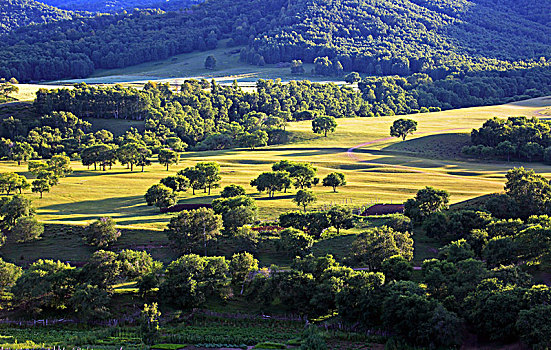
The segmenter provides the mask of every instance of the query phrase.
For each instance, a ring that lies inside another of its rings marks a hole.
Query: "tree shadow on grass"
[[[44,215],[73,215],[78,214],[91,215],[101,215],[107,213],[122,213],[121,217],[125,217],[141,215],[151,215],[155,209],[147,206],[142,195],[135,196],[108,198],[96,200],[89,200],[50,205],[39,208],[39,214]]]
[[[116,171],[107,169],[109,170],[104,171],[99,169],[97,170],[89,169],[91,170],[81,170],[75,171],[70,175],[68,176],[79,177],[87,177],[98,176],[113,175],[134,174],[141,173],[141,170],[139,171],[134,170],[132,173],[130,170],[122,171],[118,170]]]
[[[236,149],[209,151],[204,151],[186,152],[183,158],[197,158],[204,157],[204,158],[216,156],[227,156],[241,154],[244,152],[271,152],[294,151],[298,151],[301,153],[291,154],[285,156],[293,157],[317,155],[321,155],[328,154],[346,152],[349,148],[335,147],[266,147],[264,148],[258,148],[253,150],[240,148]],[[311,151],[315,153],[302,153]]]
[[[295,197],[297,195],[291,194],[284,194],[280,195],[276,195],[273,197],[264,196],[260,197],[254,197],[255,200],[260,201],[281,200],[279,199],[291,199]]]

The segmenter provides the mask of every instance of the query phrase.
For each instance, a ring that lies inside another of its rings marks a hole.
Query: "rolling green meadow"
[[[262,172],[270,170],[273,163],[283,159],[312,163],[317,168],[320,179],[330,172],[338,171],[345,174],[348,183],[334,194],[331,187],[313,186],[317,201],[312,208],[321,208],[337,204],[357,209],[376,203],[401,203],[414,196],[417,190],[428,185],[450,191],[452,204],[503,190],[504,175],[510,168],[523,165],[519,163],[487,162],[461,157],[460,150],[469,140],[469,132],[493,116],[539,116],[551,103],[551,98],[541,98],[512,104],[455,110],[407,116],[419,122],[418,132],[404,140],[389,137],[389,127],[397,117],[359,118],[339,119],[336,132],[325,137],[312,133],[310,121],[290,123],[286,129],[292,132],[289,144],[261,148],[253,150],[241,149],[181,153],[179,165],[170,166],[169,172],[155,160],[142,173],[138,167],[133,172],[118,163],[106,171],[89,169],[76,160],[71,163],[74,173],[62,180],[40,199],[37,193],[25,193],[32,199],[40,221],[49,224],[43,237],[37,241],[25,243],[8,243],[0,250],[9,259],[30,262],[39,258],[48,258],[81,261],[92,254],[93,249],[84,245],[80,237],[65,228],[73,226],[84,226],[102,216],[111,216],[124,232],[117,245],[123,248],[147,247],[154,257],[168,262],[177,256],[168,247],[166,235],[162,232],[173,214],[161,214],[156,207],[147,206],[143,196],[148,188],[164,177],[201,161],[214,161],[220,163],[222,182],[209,196],[200,190],[193,196],[191,189],[179,196],[178,203],[208,203],[218,196],[223,186],[237,184],[244,186],[248,194],[257,200],[260,221],[274,220],[283,212],[300,209],[291,201],[296,190],[277,194],[272,198],[250,186],[250,181]],[[344,257],[353,239],[363,228],[357,227],[346,231],[341,236],[318,241],[314,247],[314,252]],[[91,119],[93,129],[105,128],[118,135],[132,127],[143,128],[140,122],[108,119]],[[436,243],[417,236],[416,240],[415,261],[419,263],[434,254]],[[286,265],[291,261],[274,251],[260,252],[259,259],[265,266],[274,263]],[[0,172],[17,172],[31,178],[25,163],[18,166],[16,162],[4,161],[0,163]],[[551,176],[549,167],[538,162],[525,165],[547,176]]]
[[[106,171],[88,169],[77,161],[72,162],[73,173],[40,199],[38,194],[27,194],[33,198],[39,219],[48,223],[84,224],[104,215],[112,216],[121,227],[134,228],[163,229],[171,214],[159,214],[157,209],[146,205],[143,195],[147,189],[162,178],[199,161],[215,161],[221,164],[221,188],[232,183],[243,185],[258,202],[262,220],[273,219],[280,213],[297,207],[291,200],[292,193],[279,193],[271,200],[264,194],[258,194],[248,183],[263,171],[268,171],[273,163],[282,159],[313,163],[318,168],[318,178],[334,171],[341,171],[346,175],[347,185],[334,194],[330,188],[319,185],[313,189],[318,197],[315,207],[338,203],[360,208],[375,202],[400,203],[413,196],[417,190],[428,184],[450,191],[454,203],[502,190],[504,180],[503,174],[509,169],[523,164],[500,162],[487,162],[483,164],[460,157],[459,150],[468,140],[470,130],[481,125],[487,119],[494,116],[504,117],[518,115],[534,116],[551,102],[549,97],[507,105],[464,109],[408,116],[419,122],[418,132],[404,141],[389,137],[388,130],[395,117],[339,119],[337,130],[326,138],[312,133],[310,122],[293,122],[286,129],[292,132],[292,140],[289,144],[252,150],[244,149],[182,153],[178,165],[171,166],[169,171],[156,162],[142,173],[139,169],[132,172],[119,164]],[[179,203],[207,203],[218,196],[220,189],[215,189],[210,197],[200,191],[194,196],[189,192],[179,198]],[[0,167],[1,172],[15,171],[28,176],[26,164],[19,166],[14,162],[1,162]],[[136,127],[136,122],[117,121],[111,128],[117,135],[123,128]],[[549,167],[541,164],[528,164],[539,173],[550,174]],[[100,120],[103,127],[109,127],[110,120]]]
[[[0,0],[0,350],[180,350],[295,349],[300,350],[551,349],[551,1],[533,0],[430,0],[328,1],[320,0]],[[391,204],[382,210],[365,210],[376,204]]]

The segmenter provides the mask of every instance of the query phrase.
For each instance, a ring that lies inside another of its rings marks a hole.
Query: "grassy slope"
[[[173,84],[181,84],[186,79],[191,78],[200,79],[205,78],[209,80],[213,78],[222,83],[230,83],[236,80],[244,87],[253,86],[258,79],[273,79],[277,77],[284,81],[303,79],[315,81],[335,81],[330,77],[319,77],[308,74],[298,76],[290,74],[290,68],[283,68],[276,65],[268,65],[260,67],[240,62],[238,53],[231,53],[239,50],[243,47],[235,47],[227,48],[224,41],[220,41],[218,49],[202,52],[195,52],[174,56],[165,60],[150,62],[121,69],[99,70],[90,78],[82,79],[64,80],[63,83],[84,82],[92,84],[129,83],[136,83],[148,81],[167,81]],[[217,67],[213,70],[204,69],[205,58],[211,54],[217,59]],[[313,67],[313,64],[304,64],[306,72],[310,72]]]
[[[293,193],[279,194],[272,200],[258,194],[248,183],[261,172],[270,170],[272,162],[282,159],[313,162],[318,169],[320,178],[333,171],[341,171],[346,174],[348,185],[333,194],[330,188],[318,186],[313,189],[318,197],[317,207],[340,203],[356,208],[378,201],[389,202],[402,202],[413,195],[420,188],[430,185],[451,191],[453,203],[502,190],[506,171],[517,164],[498,162],[480,162],[451,157],[446,148],[437,145],[464,139],[471,128],[478,127],[491,116],[534,115],[551,104],[551,99],[538,99],[518,104],[476,108],[410,116],[419,121],[419,136],[410,137],[406,142],[392,139],[358,148],[352,155],[346,153],[349,148],[370,141],[388,138],[389,126],[396,117],[361,119],[340,119],[337,132],[325,138],[311,133],[309,122],[292,123],[288,128],[294,133],[295,143],[256,150],[234,150],[184,153],[180,164],[167,171],[156,162],[144,172],[131,172],[118,164],[106,172],[88,170],[77,162],[73,162],[74,174],[64,179],[40,200],[37,194],[26,193],[33,200],[40,220],[51,223],[84,224],[104,215],[111,215],[120,226],[125,228],[151,229],[152,231],[125,231],[120,243],[124,247],[152,244],[166,244],[166,238],[161,232],[172,214],[159,214],[157,209],[146,205],[142,197],[147,188],[169,174],[200,161],[216,161],[221,164],[222,186],[232,183],[241,184],[257,199],[262,219],[275,218],[279,213],[297,208],[291,200]],[[66,260],[82,260],[91,253],[77,237],[59,234],[55,231],[38,242],[5,246],[0,252],[12,261],[23,260],[28,261],[40,257],[60,258]],[[319,242],[315,248],[316,253],[332,253],[338,256],[344,255],[353,236],[345,236]],[[207,202],[218,196],[220,189],[215,189],[211,195],[185,193],[179,198],[180,203]],[[276,263],[284,265],[290,260],[268,250],[259,256],[264,264]],[[26,175],[26,165],[19,166],[12,162],[0,162],[0,172],[17,171]],[[416,262],[431,254],[431,243],[419,240]],[[551,177],[551,168],[541,164],[527,164],[538,172]],[[170,260],[171,254],[165,249],[159,249],[153,254],[159,259]],[[448,133],[439,130],[462,128]]]
[[[280,159],[313,162],[318,169],[320,178],[333,171],[342,171],[347,175],[348,185],[335,194],[330,189],[319,186],[314,189],[319,198],[316,206],[344,203],[359,207],[376,200],[400,202],[410,197],[420,188],[428,184],[449,190],[452,194],[452,201],[457,202],[484,194],[501,190],[503,183],[503,174],[510,168],[520,164],[479,162],[460,159],[453,160],[423,158],[410,151],[426,146],[427,135],[418,138],[412,137],[404,143],[394,139],[358,148],[351,157],[346,151],[351,147],[369,141],[387,138],[389,127],[395,117],[364,119],[340,119],[337,132],[325,138],[311,133],[309,122],[293,123],[287,128],[295,133],[296,143],[256,150],[233,150],[183,153],[181,163],[167,171],[156,162],[143,173],[136,171],[132,173],[118,164],[106,172],[88,170],[77,162],[73,162],[74,174],[64,179],[40,200],[37,194],[27,194],[34,199],[41,221],[85,223],[102,215],[112,215],[120,225],[134,227],[163,228],[170,215],[159,215],[156,209],[147,206],[142,198],[146,189],[163,177],[201,161],[218,161],[221,165],[222,187],[231,183],[242,184],[250,194],[256,192],[249,184],[250,180],[263,171],[269,170],[272,163]],[[410,116],[419,121],[419,132],[437,133],[442,130],[458,127],[466,134],[472,127],[478,127],[490,116],[533,115],[551,100],[540,99],[529,105],[510,105],[476,108]],[[291,194],[280,194],[274,199],[267,199],[265,195],[253,194],[258,200],[262,218],[269,219],[281,212],[296,208],[291,201]],[[180,202],[207,202],[218,195],[220,189],[215,189],[210,197],[199,192],[195,197],[188,192],[181,196]],[[1,162],[0,171],[16,171],[26,174],[26,165],[18,166],[12,162]],[[529,164],[539,172],[549,174],[550,168],[541,164]],[[458,131],[453,131],[449,136],[452,140],[456,138]],[[402,144],[407,144],[409,153],[404,152]],[[439,142],[445,142],[445,137],[439,136]]]

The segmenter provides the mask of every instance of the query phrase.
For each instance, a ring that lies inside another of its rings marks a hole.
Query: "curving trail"
[[[489,180],[464,176],[450,174],[438,172],[431,172],[423,170],[413,167],[401,165],[387,164],[366,161],[360,159],[354,151],[360,148],[382,142],[390,141],[396,138],[392,137],[387,137],[379,139],[366,142],[352,147],[348,149],[346,153],[349,158],[357,162],[361,162],[363,164],[371,165],[375,166],[388,167],[399,169],[407,170],[411,172],[429,175],[463,179],[464,180],[487,182],[492,183],[496,183],[496,181]],[[444,132],[464,130],[470,130],[470,128],[452,128],[448,129],[445,129],[427,132],[417,132],[412,135],[439,134]]]

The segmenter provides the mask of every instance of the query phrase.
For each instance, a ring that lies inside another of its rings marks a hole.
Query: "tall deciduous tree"
[[[170,241],[174,243],[183,253],[198,252],[202,252],[206,255],[209,243],[213,242],[220,233],[222,226],[222,219],[220,215],[214,213],[213,209],[201,208],[195,210],[183,211],[171,219],[165,231]]]
[[[18,165],[21,165],[22,160],[23,161],[27,161],[35,155],[35,152],[33,148],[29,143],[25,142],[15,142],[14,146],[11,148],[10,157],[11,160],[17,161]]]
[[[196,169],[203,173],[205,184],[205,193],[208,188],[208,195],[212,194],[211,193],[211,188],[219,186],[218,182],[222,179],[219,174],[220,170],[220,165],[215,162],[204,162],[195,164]]]
[[[330,187],[332,187],[334,192],[338,192],[336,191],[337,187],[346,185],[346,181],[345,176],[343,173],[334,172],[329,174],[323,179],[323,186]]]
[[[390,129],[390,135],[394,137],[401,137],[404,141],[408,135],[411,134],[417,130],[417,121],[409,119],[403,119],[403,118],[394,121]]]
[[[330,116],[320,116],[313,119],[312,124],[312,129],[314,133],[320,134],[324,134],[325,137],[327,137],[328,132],[334,132],[337,126],[337,123],[334,117]]]
[[[121,234],[120,230],[116,229],[114,220],[110,217],[102,217],[87,226],[84,231],[84,238],[89,245],[95,246],[100,248],[104,248],[117,241]]]
[[[342,206],[332,206],[327,213],[329,220],[330,224],[337,230],[337,234],[340,234],[340,229],[348,229],[354,227],[353,221],[353,217],[352,213],[350,209]]]
[[[162,184],[155,184],[149,188],[144,196],[146,201],[149,206],[153,206],[154,205],[160,208],[165,208],[169,207],[175,203],[176,197],[172,189]]]
[[[440,190],[427,186],[427,187],[418,191],[415,198],[406,200],[404,214],[419,224],[424,218],[425,218],[434,213],[447,208],[450,196],[448,192],[444,190]]]
[[[397,232],[386,226],[370,230],[363,233],[354,241],[352,248],[352,255],[354,260],[360,264],[364,264],[371,270],[376,270],[380,268],[384,260],[396,255],[400,255],[409,261],[413,258],[413,240],[408,232]]]
[[[309,205],[314,203],[317,199],[315,195],[312,191],[306,190],[302,190],[302,189],[297,192],[297,193],[293,200],[297,205],[303,207],[303,208],[306,213],[306,209]]]
[[[42,200],[43,196],[44,191],[45,192],[49,192],[51,188],[50,182],[46,179],[37,179],[32,182],[32,192],[39,193],[40,193],[40,197]]]
[[[213,55],[209,55],[205,60],[205,61],[204,65],[206,69],[212,70],[216,68],[217,61],[216,59]]]
[[[176,164],[178,164],[179,160],[179,154],[176,152],[170,149],[163,149],[159,151],[158,157],[159,163],[166,166],[166,168],[167,172],[169,169],[169,165]]]
[[[266,191],[269,197],[274,197],[276,191],[280,191],[284,189],[289,187],[291,181],[289,177],[289,173],[286,171],[275,171],[271,172],[265,172],[261,174],[255,179],[251,180],[250,185],[257,188],[258,192],[262,192]]]

